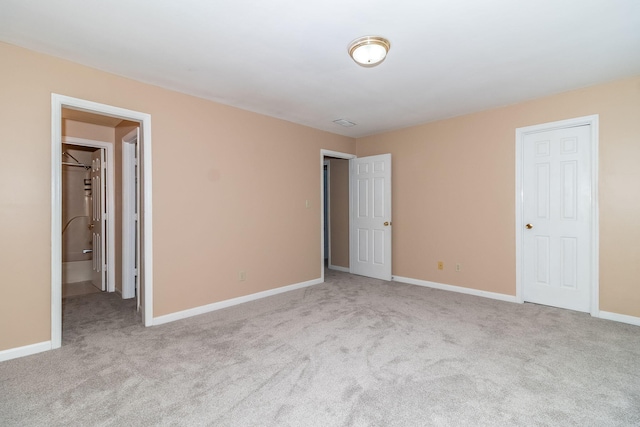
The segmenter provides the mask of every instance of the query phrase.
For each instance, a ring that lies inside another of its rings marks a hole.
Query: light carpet
[[[123,301],[115,294],[99,294],[65,299],[64,310],[64,335],[61,349],[0,363],[0,425],[8,426],[346,426],[640,426],[640,327],[593,318],[586,314],[530,304],[516,304],[328,271],[325,283],[160,326],[143,328],[132,301]]]

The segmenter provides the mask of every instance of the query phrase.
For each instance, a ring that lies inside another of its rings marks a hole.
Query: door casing
[[[331,216],[330,211],[331,207],[330,200],[330,169],[331,164],[329,160],[324,159],[323,166],[324,173],[323,180],[324,183],[323,188],[324,189],[323,198],[324,223],[323,235],[325,239],[323,249],[325,260],[330,269],[331,263]]]
[[[591,280],[590,286],[591,292],[591,302],[590,315],[599,317],[599,227],[598,204],[598,177],[599,115],[591,115],[582,117],[530,126],[516,129],[516,216],[515,220],[516,232],[516,302],[524,303],[523,280],[523,267],[524,263],[523,256],[524,252],[523,247],[524,243],[523,234],[524,225],[523,210],[524,197],[523,186],[524,152],[523,147],[525,136],[534,133],[578,126],[589,125],[591,133],[591,159],[592,165],[591,186],[592,190],[591,199],[592,222],[590,231],[592,244],[589,264]]]

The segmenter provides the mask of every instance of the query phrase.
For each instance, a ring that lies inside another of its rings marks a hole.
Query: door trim
[[[599,317],[599,248],[598,169],[599,161],[598,157],[599,149],[599,114],[519,128],[516,129],[516,216],[515,220],[516,234],[516,302],[524,303],[523,280],[524,251],[523,226],[524,228],[523,207],[524,198],[523,187],[524,151],[523,146],[525,136],[540,132],[580,126],[589,125],[591,134],[591,158],[592,163],[591,186],[592,190],[591,201],[592,221],[590,235],[592,242],[592,247],[590,257],[590,273],[591,278],[590,289],[590,315]]]
[[[61,208],[61,177],[62,109],[67,108],[135,121],[140,123],[143,154],[143,199],[142,203],[144,223],[144,273],[142,286],[145,296],[145,305],[144,322],[145,326],[151,326],[153,322],[153,278],[152,199],[151,118],[149,114],[53,93],[51,98],[51,214],[51,349],[61,348],[62,332],[62,298],[61,269],[62,255],[61,223],[62,219]]]
[[[324,281],[324,223],[325,219],[324,214],[324,200],[325,196],[324,191],[324,163],[325,157],[331,157],[348,160],[356,158],[356,155],[324,149],[320,149],[320,154],[320,278],[323,283]],[[349,185],[349,192],[351,191]]]
[[[106,208],[107,216],[106,221],[107,225],[106,242],[107,247],[106,260],[107,267],[106,271],[107,275],[107,279],[106,288],[107,292],[115,292],[115,202],[114,169],[115,165],[114,160],[114,148],[112,143],[66,136],[61,139],[63,144],[105,149],[107,166],[106,169]]]
[[[324,218],[326,226],[323,230],[323,236],[327,235],[323,247],[323,251],[326,258],[328,268],[331,268],[331,215],[330,211],[331,207],[331,203],[330,199],[331,195],[330,185],[331,185],[330,179],[331,179],[330,175],[331,163],[328,159],[324,159],[323,164],[323,173],[326,167],[326,178],[323,177],[326,185],[322,188],[326,190],[322,195],[323,201],[327,203],[322,205],[323,211],[326,214]]]

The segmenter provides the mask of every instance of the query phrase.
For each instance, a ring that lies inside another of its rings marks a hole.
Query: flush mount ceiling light
[[[390,42],[385,38],[378,36],[364,36],[354,40],[349,44],[348,49],[349,54],[356,63],[364,67],[373,67],[383,62],[390,48]]]

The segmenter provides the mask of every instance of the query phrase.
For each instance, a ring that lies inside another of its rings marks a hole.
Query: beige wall
[[[0,123],[2,151],[0,166],[0,350],[50,340],[51,92],[148,113],[152,116],[153,153],[154,315],[158,316],[219,301],[320,277],[320,190],[318,168],[320,148],[354,154],[357,141],[152,86],[0,43]],[[514,218],[515,128],[600,113],[600,309],[640,317],[640,228],[636,222],[640,214],[640,167],[640,81],[638,77],[516,105],[357,140],[359,156],[389,152],[393,155],[394,274],[513,295],[515,291],[515,222]],[[238,270],[247,271],[247,282],[237,282]],[[285,167],[272,167],[285,157],[293,160]],[[454,273],[452,266],[456,261],[465,265],[462,272]],[[436,271],[436,260],[445,261],[445,271]]]
[[[349,268],[349,165],[349,161],[345,159],[329,159],[330,165],[330,220],[331,265]]]
[[[114,128],[107,126],[88,123],[67,119],[62,119],[62,135],[65,136],[92,140],[97,141],[114,143],[115,135]]]
[[[153,143],[154,316],[158,316],[211,303],[320,277],[320,188],[318,164],[321,149],[355,153],[355,140],[158,88],[9,45],[0,43],[0,55],[3,65],[0,69],[0,124],[3,154],[0,158],[0,335],[0,350],[42,342],[50,340],[51,180],[51,92],[151,114]],[[247,282],[237,282],[240,269],[247,271]],[[272,167],[283,158],[292,159],[286,167]],[[305,208],[305,200],[311,200],[311,208]]]
[[[506,294],[515,296],[515,128],[595,114],[600,115],[599,176],[600,226],[600,309],[625,315],[640,316],[640,182],[640,76],[511,106],[450,119],[356,140],[358,157],[391,152],[393,169],[393,274],[418,279]],[[445,261],[445,270],[437,271],[437,260]],[[453,266],[458,262],[463,264],[463,271],[456,273]]]

